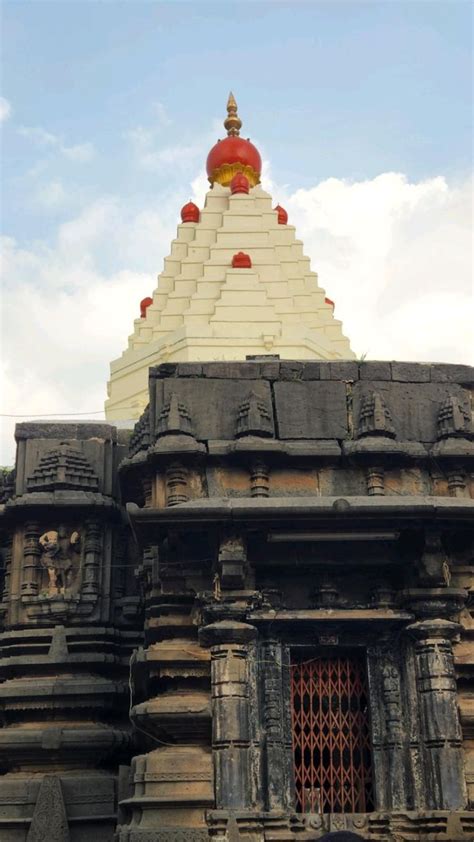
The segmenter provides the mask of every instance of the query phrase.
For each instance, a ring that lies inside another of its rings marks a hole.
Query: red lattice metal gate
[[[297,810],[301,812],[330,813],[353,812],[367,812],[374,809],[373,798],[371,752],[368,713],[368,697],[365,665],[362,659],[350,657],[323,657],[291,664],[292,726]]]

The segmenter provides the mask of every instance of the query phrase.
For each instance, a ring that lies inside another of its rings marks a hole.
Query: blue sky
[[[5,266],[2,297],[4,407],[7,414],[93,411],[96,418],[104,402],[109,363],[125,347],[141,297],[151,294],[173,238],[181,206],[191,197],[202,204],[206,187],[204,165],[208,150],[224,132],[222,125],[228,91],[233,89],[244,124],[242,132],[257,144],[264,160],[264,185],[286,208],[323,287],[334,301],[356,354],[369,357],[472,362],[472,3],[463,0],[356,2],[154,2],[103,0],[3,0],[0,116],[2,120],[1,217]],[[1,462],[11,460],[13,419],[4,425]]]
[[[457,177],[471,167],[471,73],[472,5],[468,2],[389,2],[219,3],[78,1],[6,0],[3,11],[3,88],[15,118],[6,126],[4,142],[4,229],[16,236],[37,237],[55,223],[25,211],[25,174],[38,164],[38,144],[18,134],[18,126],[40,127],[72,144],[93,143],[98,154],[82,168],[65,159],[55,173],[70,191],[87,190],[88,195],[119,189],[136,201],[163,182],[178,183],[187,169],[182,166],[178,178],[164,168],[151,179],[140,178],[131,164],[127,133],[138,125],[153,127],[156,123],[155,102],[163,104],[170,123],[159,128],[165,144],[192,144],[194,138],[203,138],[203,150],[214,119],[222,119],[227,90],[234,89],[244,121],[244,132],[259,139],[279,181],[295,189],[327,177],[366,178],[388,170],[402,171],[416,180],[441,172]],[[195,158],[189,162],[189,173],[197,166]]]

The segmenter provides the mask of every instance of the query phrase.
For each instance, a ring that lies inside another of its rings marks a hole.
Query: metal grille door
[[[302,812],[329,813],[354,812],[367,812],[373,810],[372,769],[368,714],[368,698],[365,667],[362,659],[347,657],[324,657],[292,664],[291,672],[292,722],[297,811]]]

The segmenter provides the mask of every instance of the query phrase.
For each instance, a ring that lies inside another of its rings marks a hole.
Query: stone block
[[[417,363],[391,362],[392,378],[393,381],[406,382],[410,382],[414,383],[419,382],[430,382],[431,378],[431,367],[429,364]]]
[[[155,366],[150,367],[149,372],[149,378],[153,377],[162,379],[175,376],[177,372],[178,364],[176,363],[162,363],[161,365]]]
[[[258,378],[260,374],[260,367],[258,362],[235,362],[214,362],[204,363],[202,367],[203,371],[203,376],[211,379],[215,378],[230,379],[249,379]]]
[[[431,380],[434,382],[445,382],[456,383],[474,386],[474,367],[467,365],[433,364],[431,367]]]
[[[158,418],[163,407],[173,393],[177,395],[178,401],[184,404],[191,418],[192,426],[196,438],[201,441],[214,440],[233,440],[235,436],[239,408],[252,392],[262,400],[271,416],[272,435],[274,428],[270,383],[265,380],[194,378],[155,380],[153,386],[155,405],[155,417]]]
[[[318,362],[311,362],[305,362],[302,378],[304,380],[319,380],[320,376],[321,364]]]
[[[281,380],[291,380],[289,381],[301,380],[303,376],[304,366],[304,362],[294,361],[282,361],[280,364],[280,376]]]
[[[22,455],[18,462],[16,481],[16,494],[23,494],[26,490],[28,478],[32,476],[40,461],[49,451],[56,450],[64,441],[75,451],[79,451],[89,464],[99,481],[99,491],[109,495],[113,493],[113,480],[112,476],[117,430],[113,425],[89,422],[84,424],[61,422],[55,423],[43,422],[29,423],[17,424],[15,435],[18,442],[18,453]]]
[[[280,439],[329,439],[334,438],[338,439],[348,437],[348,431],[346,401],[346,391],[344,383],[336,382],[307,381],[291,383],[278,382],[274,384],[274,390],[277,422]]]
[[[358,363],[354,361],[344,361],[342,362],[330,362],[329,364],[331,380],[356,381],[359,379],[359,372]]]
[[[280,375],[280,362],[276,360],[272,361],[268,360],[269,361],[260,361],[260,367],[261,377],[265,379],[271,380],[275,380],[279,379]]]
[[[368,383],[360,382],[355,384],[353,388],[353,415],[356,423],[359,417],[362,400],[371,390],[377,391],[382,397],[390,413],[398,441],[409,441],[434,442],[437,437],[437,416],[442,403],[450,394],[459,397],[464,407],[469,408],[469,393],[457,385],[438,383],[409,383],[377,381]]]
[[[359,374],[360,380],[379,380],[390,381],[392,378],[391,363],[382,361],[365,361],[359,364]]]
[[[202,371],[202,365],[198,363],[189,362],[178,363],[177,374],[180,377],[201,377],[203,372]]]

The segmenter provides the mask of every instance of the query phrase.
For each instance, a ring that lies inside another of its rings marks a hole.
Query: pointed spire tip
[[[228,97],[227,108],[228,115],[224,122],[224,125],[227,130],[228,136],[239,136],[242,122],[237,113],[237,104],[234,96],[231,90]]]

